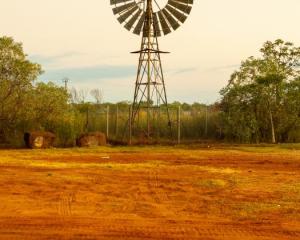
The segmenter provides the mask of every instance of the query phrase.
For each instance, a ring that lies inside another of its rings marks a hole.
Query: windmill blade
[[[129,9],[135,5],[137,4],[134,2],[133,2],[126,4],[115,8],[114,7],[113,12],[116,16],[116,14],[119,14],[128,9]]]
[[[159,25],[158,16],[157,18],[157,13],[154,13],[153,15],[153,19],[155,34],[156,37],[160,37],[161,35],[161,30]]]
[[[159,37],[163,35],[166,35],[172,32],[172,30],[177,30],[180,26],[180,24],[185,22],[188,16],[187,16],[191,11],[194,0],[168,0],[167,6],[161,10],[157,12],[153,12],[153,20],[154,36]],[[110,4],[113,5],[113,14],[118,15],[117,19],[121,24],[125,23],[124,27],[130,32],[132,28],[134,34],[140,35],[143,30],[144,34],[147,33],[147,29],[144,25],[146,16],[145,8],[147,0],[110,0]],[[143,7],[140,6],[141,3]]]
[[[140,15],[141,15],[142,11],[142,10],[139,9],[139,11],[126,23],[124,27],[129,31],[130,31],[130,30],[134,24],[137,20]]]
[[[143,13],[136,26],[133,32],[135,34],[140,35],[140,34],[142,30],[143,25],[145,20],[145,13]]]
[[[188,5],[177,2],[173,0],[169,0],[168,3],[168,4],[181,11],[187,14],[190,14],[192,7]]]
[[[176,1],[184,4],[188,4],[192,5],[194,3],[193,0],[174,0]]]
[[[182,23],[184,23],[186,21],[187,17],[188,16],[186,16],[182,13],[178,11],[174,8],[169,5],[167,5],[166,8],[170,13],[174,16]]]
[[[164,16],[160,10],[158,13],[159,20],[162,27],[162,32],[163,30],[164,35],[166,35],[172,32],[171,31],[171,30],[167,23],[167,22]]]
[[[123,3],[128,2],[133,0],[110,0],[110,4],[113,5],[120,4],[118,3]]]
[[[118,18],[118,20],[121,24],[122,23],[132,15],[138,8],[138,7],[136,4],[134,7],[130,9]]]
[[[165,10],[167,9],[163,9],[162,11],[163,13],[166,17],[168,21],[174,30],[175,30],[180,27],[180,26],[176,20],[174,19],[170,13]]]

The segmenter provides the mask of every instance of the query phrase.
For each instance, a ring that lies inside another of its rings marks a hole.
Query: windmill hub
[[[158,126],[164,119],[161,114],[161,109],[166,110],[167,120],[165,127],[169,128],[172,135],[172,127],[168,105],[165,83],[161,59],[161,54],[167,52],[162,52],[159,47],[158,38],[178,29],[182,23],[184,23],[191,11],[194,0],[110,0],[110,4],[113,5],[113,13],[118,16],[117,19],[127,30],[132,32],[137,35],[142,35],[142,41],[140,50],[132,53],[139,53],[139,59],[137,75],[135,84],[134,99],[131,109],[128,123],[129,129],[129,138],[131,143],[131,136],[137,131],[144,132],[148,139],[155,135],[159,137],[160,130]],[[146,129],[141,131],[139,121],[140,109],[146,109],[147,122]]]
[[[165,8],[168,3],[168,0],[153,0],[152,6],[153,10],[154,13],[158,12],[162,9]],[[141,10],[145,10],[143,9],[144,5],[145,7],[144,2],[148,0],[135,0],[135,1]]]

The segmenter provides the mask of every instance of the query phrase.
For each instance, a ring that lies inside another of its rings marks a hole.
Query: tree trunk
[[[272,143],[275,144],[276,142],[275,132],[273,118],[272,112],[273,111],[269,110],[270,116],[271,129],[272,137]]]

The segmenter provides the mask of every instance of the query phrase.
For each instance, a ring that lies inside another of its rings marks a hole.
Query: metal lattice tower
[[[147,115],[147,126],[144,131],[149,141],[154,132],[152,127],[153,125],[153,119],[159,114],[161,105],[167,110],[167,124],[171,131],[171,123],[163,71],[161,59],[161,54],[166,52],[160,51],[158,41],[158,37],[169,34],[180,26],[180,23],[184,23],[192,8],[193,0],[168,0],[167,5],[162,9],[156,0],[110,0],[111,5],[115,5],[112,12],[119,15],[118,20],[121,24],[125,23],[124,26],[129,31],[133,28],[133,33],[138,35],[142,34],[142,41],[140,50],[132,53],[139,54],[139,61],[136,81],[135,85],[134,100],[131,109],[129,121],[129,128],[130,142],[132,134],[137,130],[137,118],[141,109],[146,109]],[[153,6],[159,10],[155,12]]]
[[[132,106],[131,116],[129,124],[132,131],[134,131],[136,117],[142,107],[147,109],[147,137],[150,138],[152,133],[151,128],[151,120],[156,111],[162,104],[166,106],[168,121],[168,126],[171,127],[166,90],[164,79],[160,54],[162,53],[159,48],[157,35],[159,31],[155,29],[152,4],[152,0],[147,0],[147,5],[141,46],[141,50],[135,53],[140,53],[136,83],[135,85],[134,100]]]

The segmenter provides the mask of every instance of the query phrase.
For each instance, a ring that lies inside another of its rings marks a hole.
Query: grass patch
[[[277,153],[284,152],[292,150],[300,150],[300,144],[296,143],[294,144],[272,144],[246,145],[235,146],[231,148],[233,149],[246,152],[261,153],[272,153],[276,152]]]
[[[22,159],[18,159],[5,156],[0,158],[0,165],[9,166],[23,167],[42,168],[56,169],[89,168],[100,168],[116,170],[136,170],[156,168],[162,166],[163,162],[156,161],[137,163],[116,163],[98,162],[100,163],[94,162],[89,163],[83,162],[68,162],[50,161],[38,160]]]
[[[282,206],[280,204],[276,203],[272,203],[254,202],[244,202],[242,203],[238,203],[233,207],[233,211],[234,215],[235,216],[239,218],[246,218],[251,219],[259,217],[260,214],[270,212],[280,211],[282,208]]]
[[[291,152],[291,150],[300,150],[300,144],[281,144],[273,145],[269,144],[253,145],[227,145],[217,144],[212,148],[204,148],[200,145],[161,146],[157,145],[153,146],[121,146],[105,147],[83,148],[55,149],[57,148],[50,149],[36,150],[0,150],[0,158],[5,155],[16,156],[14,157],[37,156],[52,156],[72,156],[105,154],[114,153],[159,153],[172,154],[179,155],[188,159],[206,159],[201,153],[205,152],[207,154],[218,153],[222,153],[225,151],[229,153],[233,150],[233,154],[236,151],[256,153],[284,153]]]
[[[198,181],[194,184],[199,187],[210,188],[223,188],[227,186],[227,182],[221,179],[202,179]]]
[[[210,173],[221,174],[226,174],[230,175],[233,174],[240,173],[240,171],[235,169],[229,168],[218,168],[206,166],[195,166],[196,169],[201,171],[205,171]]]
[[[98,164],[98,167],[114,170],[128,170],[132,171],[137,170],[143,170],[157,168],[164,164],[163,162],[155,161],[150,161],[152,162],[136,163],[124,163],[126,164],[118,163],[104,163]]]

